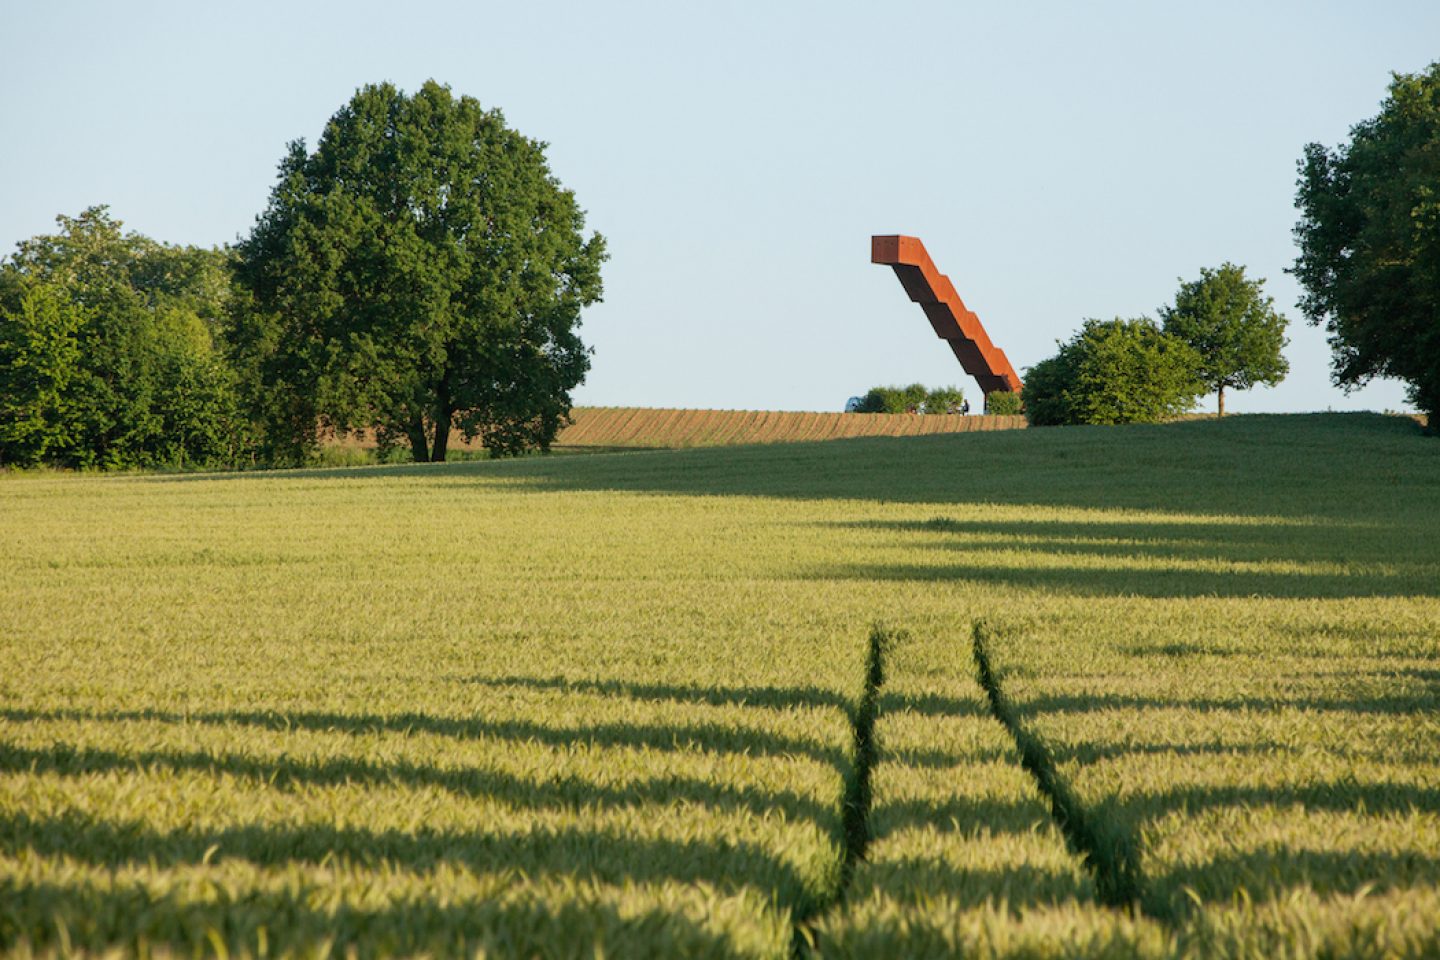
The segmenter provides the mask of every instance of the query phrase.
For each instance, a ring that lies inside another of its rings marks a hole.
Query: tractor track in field
[[[863,690],[850,715],[853,739],[852,764],[846,774],[841,806],[841,832],[842,856],[840,874],[835,888],[828,897],[803,905],[794,914],[791,956],[797,958],[809,956],[814,948],[814,926],[827,914],[843,905],[858,864],[863,860],[872,837],[870,818],[872,799],[872,772],[876,763],[878,750],[874,731],[879,712],[879,692],[885,681],[885,659],[899,635],[878,624],[873,627],[869,637]]]
[[[1025,727],[1000,685],[991,661],[989,631],[983,622],[975,622],[973,629],[973,656],[978,680],[987,697],[992,715],[1007,730],[1020,752],[1022,765],[1035,781],[1070,849],[1080,857],[1094,879],[1097,899],[1105,906],[1150,914],[1140,862],[1141,845],[1138,837],[1120,825],[1086,808],[1057,767],[1053,757],[1043,741]]]

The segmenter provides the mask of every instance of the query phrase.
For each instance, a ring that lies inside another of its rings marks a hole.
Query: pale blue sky
[[[1353,123],[1375,114],[1392,70],[1418,71],[1440,57],[1440,2],[1365,3],[758,3],[101,3],[0,1],[0,252],[90,204],[105,203],[129,226],[165,242],[232,243],[262,209],[287,140],[315,137],[359,85],[388,79],[408,91],[432,77],[503,111],[512,127],[550,143],[551,166],[609,241],[605,302],[586,313],[582,334],[595,349],[593,372],[574,397],[580,404],[833,410],[872,384],[918,381],[975,388],[887,269],[867,263],[871,233],[917,234],[1018,368],[1043,359],[1086,318],[1153,313],[1184,279],[1228,259],[1248,266],[1291,318],[1290,377],[1281,387],[1233,396],[1235,411],[1402,408],[1402,387],[1382,382],[1348,397],[1329,385],[1325,336],[1300,320],[1292,278],[1295,164],[1305,142],[1340,143]]]

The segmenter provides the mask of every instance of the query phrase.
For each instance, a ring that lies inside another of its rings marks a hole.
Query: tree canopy
[[[1164,331],[1190,344],[1200,356],[1199,374],[1208,389],[1217,393],[1218,414],[1224,416],[1225,389],[1247,390],[1258,383],[1278,384],[1289,370],[1284,356],[1286,318],[1275,310],[1273,298],[1263,294],[1264,279],[1247,279],[1244,267],[1227,262],[1215,269],[1202,268],[1200,279],[1182,283],[1172,306],[1159,308]]]
[[[1024,411],[1031,425],[1112,424],[1162,421],[1189,410],[1205,388],[1197,374],[1201,360],[1192,346],[1164,332],[1149,318],[1088,320],[1072,339],[1059,344],[1058,353],[1028,369],[1023,393]]]
[[[1381,375],[1406,381],[1411,401],[1430,416],[1432,427],[1440,416],[1440,65],[1439,61],[1420,74],[1395,74],[1379,114],[1352,127],[1350,142],[1332,151],[1315,142],[1306,146],[1301,162],[1296,204],[1302,215],[1294,231],[1301,251],[1292,270],[1306,292],[1300,304],[1309,322],[1326,328],[1333,353],[1332,376],[1337,385],[1353,388]]]
[[[59,232],[24,240],[0,267],[0,461],[22,465],[45,464],[72,467],[194,466],[234,464],[245,452],[247,433],[239,417],[233,375],[213,345],[228,310],[228,253],[218,250],[164,245],[129,231],[102,206],[89,208],[76,217],[58,216]]]
[[[265,212],[238,248],[237,280],[250,299],[232,336],[237,360],[259,387],[250,398],[267,423],[273,448],[298,452],[315,443],[320,428],[342,433],[370,429],[382,447],[407,442],[416,460],[443,460],[452,427],[501,455],[549,443],[570,412],[570,391],[589,369],[588,353],[577,333],[581,308],[600,300],[605,244],[598,232],[584,236],[584,214],[548,170],[543,145],[506,127],[502,114],[431,80],[411,97],[389,84],[365,86],[331,118],[312,154],[301,140],[290,145]]]

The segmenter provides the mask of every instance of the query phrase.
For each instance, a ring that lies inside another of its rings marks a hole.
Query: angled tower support
[[[937,335],[947,341],[966,373],[975,378],[983,394],[994,392],[1019,392],[1022,387],[1021,381],[1004,352],[992,344],[977,315],[966,307],[948,277],[937,270],[921,241],[916,237],[890,235],[872,237],[872,263],[890,265],[913,302],[921,305]]]

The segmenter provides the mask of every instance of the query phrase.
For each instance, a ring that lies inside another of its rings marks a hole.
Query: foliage
[[[1024,406],[1028,422],[1034,426],[1073,424],[1114,424],[1164,421],[1190,409],[1205,389],[1197,374],[1202,362],[1193,347],[1161,331],[1154,322],[1144,317],[1129,320],[1118,318],[1112,321],[1088,320],[1072,339],[1060,344],[1058,353],[1030,368],[1025,379]]]
[[[928,392],[921,409],[926,415],[949,414],[961,413],[964,401],[963,391],[956,386],[934,388]]]
[[[1306,146],[1300,168],[1296,204],[1302,214],[1294,232],[1300,248],[1293,271],[1306,292],[1300,304],[1310,323],[1326,327],[1333,353],[1332,374],[1335,384],[1353,388],[1376,376],[1394,377],[1407,382],[1410,400],[1434,422],[1440,411],[1440,65],[1439,61],[1420,74],[1396,74],[1378,115],[1352,127],[1350,142],[1331,152],[1316,142]]]
[[[1022,414],[1022,395],[1013,391],[1004,391],[991,391],[986,398],[986,410],[990,415],[1003,416],[1010,416]]]
[[[1434,624],[1440,620],[1440,494],[1431,447],[1403,417],[1257,416],[1108,430],[1002,432],[207,478],[0,476],[0,953],[299,956],[398,955],[789,957],[798,932],[813,934],[819,956],[1151,957],[1434,956],[1440,946],[1440,854]],[[993,668],[1020,723],[1047,752],[1096,833],[1140,836],[1144,913],[1103,907],[1090,866],[1068,847],[1014,737],[991,717],[966,642],[979,616],[994,624]],[[908,635],[888,648],[875,709],[868,848],[840,902],[843,811],[866,684],[869,628],[879,618]]]
[[[1193,346],[1200,359],[1200,375],[1207,389],[1217,393],[1219,415],[1224,415],[1225,389],[1247,390],[1259,383],[1277,385],[1289,370],[1284,356],[1286,318],[1274,309],[1274,300],[1263,293],[1264,279],[1250,280],[1245,277],[1245,267],[1226,262],[1216,269],[1202,268],[1200,279],[1182,283],[1173,305],[1160,308],[1163,331]]]
[[[569,392],[588,370],[588,354],[577,333],[580,309],[600,299],[604,238],[583,235],[584,213],[548,170],[542,145],[506,127],[502,115],[431,80],[410,97],[388,84],[365,86],[332,117],[312,154],[300,140],[290,144],[266,210],[239,249],[237,276],[249,297],[232,336],[238,362],[257,377],[256,412],[268,421],[273,451],[295,457],[316,443],[318,429],[343,433],[371,428],[382,445],[407,442],[417,460],[444,460],[452,426],[500,456],[548,445],[570,410]]]
[[[76,217],[59,216],[59,232],[22,241],[13,256],[0,265],[0,358],[5,410],[0,428],[0,460],[23,464],[45,463],[70,467],[143,467],[235,464],[246,453],[246,430],[238,411],[233,374],[212,345],[228,310],[228,265],[225,251],[163,245],[135,232],[126,233],[105,207],[91,207]]]
[[[923,406],[928,390],[921,384],[916,383],[905,387],[891,386],[877,386],[872,388],[863,395],[855,412],[864,413],[915,413]]]
[[[930,390],[918,382],[907,386],[878,386],[871,389],[861,398],[861,402],[855,412],[864,413],[922,413],[933,414],[958,412],[963,399],[963,392],[957,387],[941,387]]]
[[[30,467],[45,462],[52,452],[67,448],[73,427],[71,387],[80,365],[80,350],[76,334],[86,323],[85,311],[54,287],[36,282],[20,284],[23,290],[13,313],[0,302],[0,462]]]

